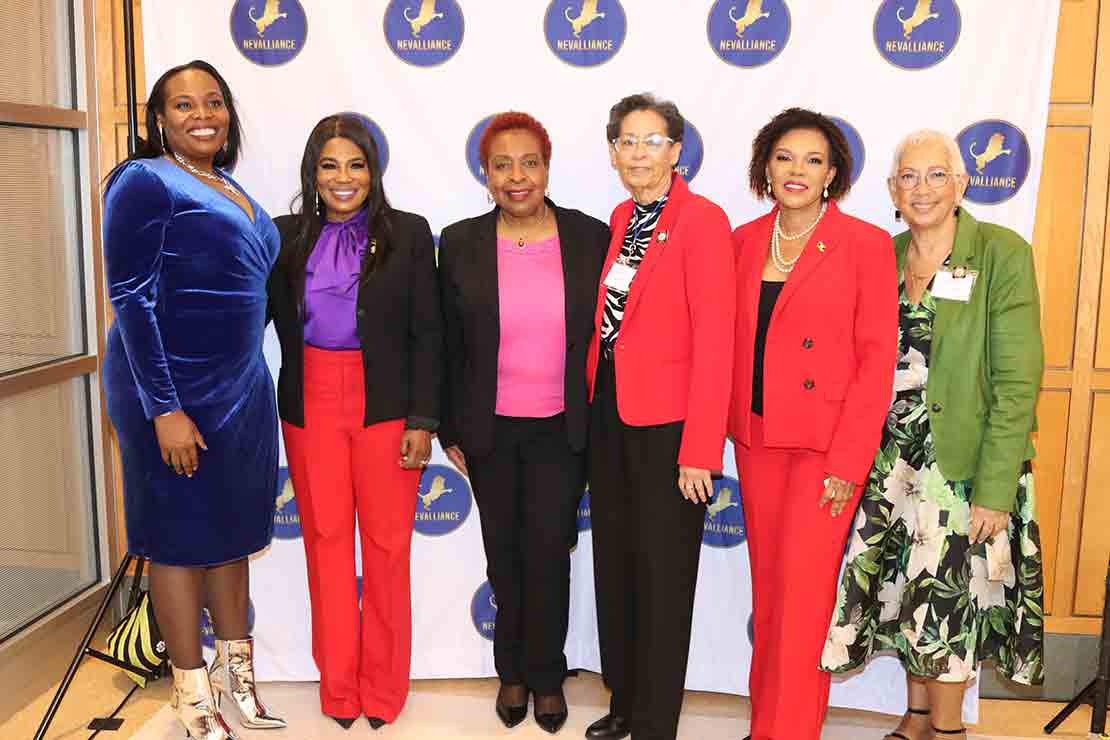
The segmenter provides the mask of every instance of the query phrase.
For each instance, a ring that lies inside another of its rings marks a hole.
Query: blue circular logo
[[[203,607],[201,613],[201,641],[203,646],[214,650],[216,637],[214,627],[207,607]],[[253,605],[253,601],[248,600],[248,634],[253,630],[255,619],[255,610]]]
[[[383,27],[388,46],[399,59],[415,66],[427,67],[439,65],[447,61],[456,54],[462,43],[464,32],[464,20],[461,8],[456,0],[391,0],[385,12]]]
[[[484,118],[475,125],[468,136],[466,144],[466,160],[471,173],[484,188],[488,181],[487,174],[481,161],[479,145],[481,137],[487,127],[495,116],[491,115]]]
[[[727,476],[713,482],[714,494],[706,506],[702,543],[710,547],[727,548],[737,546],[746,540],[746,531],[741,504],[739,483],[737,479]]]
[[[444,465],[435,464],[426,466],[422,474],[418,491],[414,529],[419,533],[428,536],[439,536],[448,534],[458,529],[466,519],[472,509],[472,497],[470,487],[465,478],[452,467]]]
[[[711,7],[707,22],[707,34],[709,43],[719,58],[732,65],[748,68],[761,66],[770,62],[780,54],[788,42],[791,30],[791,18],[789,10],[784,0],[716,0]]]
[[[379,125],[371,118],[361,113],[354,111],[347,111],[345,114],[358,117],[366,127],[370,134],[378,150],[380,168],[383,175],[388,167],[390,152],[387,138]]]
[[[287,466],[278,469],[277,486],[274,515],[274,529],[273,536],[278,539],[286,540],[297,539],[302,536],[301,523],[293,486]]]
[[[876,46],[880,54],[893,65],[908,70],[916,70],[931,67],[942,61],[952,52],[958,41],[962,26],[960,11],[954,0],[884,0],[876,13],[873,33]]]
[[[305,12],[299,0],[236,0],[231,11],[230,26],[232,39],[240,53],[251,62],[264,66],[274,66],[287,63],[297,56],[303,48],[307,37],[307,21]]]
[[[627,31],[627,18],[619,0],[552,0],[547,9],[544,19],[544,30],[549,48],[560,59],[568,64],[579,67],[588,67],[603,64],[613,58],[623,45]]]
[[[704,156],[704,144],[700,133],[693,124],[685,120],[684,133],[681,152],[675,170],[688,182],[692,181],[698,173],[702,164]]]
[[[1031,154],[1027,138],[1021,130],[1006,121],[998,120],[984,120],[968,126],[956,138],[968,173],[968,186],[964,197],[975,203],[990,205],[1001,203],[1010,199],[1021,189],[1029,173]]]
[[[470,609],[473,624],[480,635],[493,642],[497,612],[497,606],[491,585],[486,581],[478,588],[472,598]]]
[[[852,155],[853,165],[850,182],[854,186],[863,171],[866,157],[865,147],[862,138],[856,128],[843,119],[834,116],[830,119],[836,124],[847,140]]]
[[[586,488],[579,502],[577,509],[576,518],[577,529],[580,533],[592,529],[591,506],[591,494],[589,488]]]

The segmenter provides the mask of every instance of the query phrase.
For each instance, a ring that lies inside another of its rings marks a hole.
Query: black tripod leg
[[[113,598],[123,581],[130,565],[135,556],[128,553],[123,560],[114,576],[89,628],[76,653],[53,699],[34,736],[33,740],[43,740],[48,729],[63,699],[94,636],[110,606]]]
[[[1044,728],[1045,734],[1050,734],[1072,714],[1076,709],[1090,701],[1096,683],[1092,681],[1069,702]]]

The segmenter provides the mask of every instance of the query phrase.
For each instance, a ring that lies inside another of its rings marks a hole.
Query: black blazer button
[[[937,412],[937,413],[941,412],[943,408],[941,403],[933,403],[931,409],[933,412]]]
[[[356,316],[360,318],[365,316],[365,310],[359,307],[356,311]]]
[[[815,388],[815,384],[814,380],[808,378],[804,381],[803,385],[806,390],[811,390]]]
[[[575,347],[575,343],[572,341],[567,343],[567,350],[569,351],[573,351]]]
[[[802,343],[803,348],[808,349],[812,348],[814,344],[813,340],[809,338],[805,338]]]

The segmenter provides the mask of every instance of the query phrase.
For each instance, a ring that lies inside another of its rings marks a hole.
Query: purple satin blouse
[[[306,268],[304,310],[304,342],[310,346],[328,350],[356,350],[361,348],[356,321],[357,299],[362,262],[368,243],[366,211],[362,210],[343,222],[329,222],[324,225],[318,240],[307,261]]]

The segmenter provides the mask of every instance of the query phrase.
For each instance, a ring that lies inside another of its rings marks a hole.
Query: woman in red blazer
[[[772,212],[735,230],[737,296],[733,382],[728,429],[736,447],[752,570],[755,643],[750,678],[753,740],[818,740],[827,707],[830,677],[817,669],[834,604],[837,576],[853,512],[873,461],[892,392],[898,330],[895,261],[891,238],[884,230],[842,213],[835,202],[849,190],[853,159],[846,139],[830,118],[795,107],[779,114],[756,135],[749,175],[755,196],[777,201]]]
[[[587,738],[675,739],[682,701],[705,503],[712,493],[711,472],[721,469],[731,373],[735,288],[728,219],[718,205],[690,192],[684,180],[672,172],[680,154],[685,123],[674,104],[635,94],[613,106],[607,128],[611,161],[632,198],[618,206],[611,217],[611,240],[598,291],[594,331],[587,358],[587,381],[592,403],[589,435],[595,586],[603,677],[612,691],[610,713],[587,728]]]

